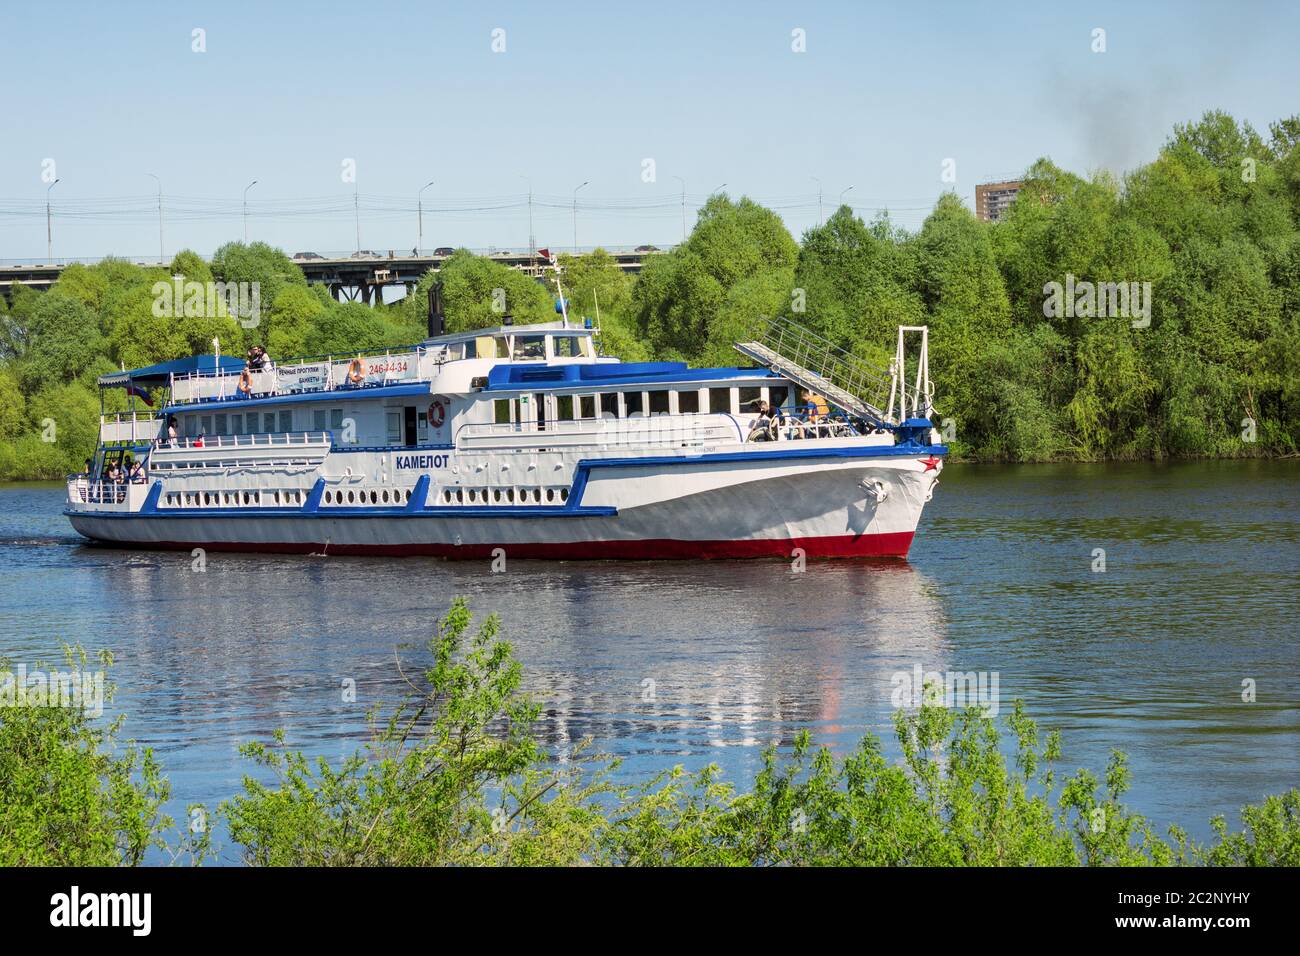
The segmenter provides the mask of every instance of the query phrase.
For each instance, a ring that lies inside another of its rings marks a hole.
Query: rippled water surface
[[[175,812],[192,800],[214,804],[235,792],[248,766],[235,747],[284,727],[292,743],[333,758],[363,740],[366,707],[402,695],[394,655],[411,662],[452,596],[465,595],[477,612],[496,611],[526,670],[528,688],[546,703],[543,733],[557,752],[590,735],[597,750],[624,756],[623,776],[635,778],[672,764],[718,762],[732,779],[743,781],[756,769],[761,747],[809,726],[819,740],[844,751],[866,732],[890,736],[891,676],[921,666],[926,670],[997,672],[1002,712],[1019,696],[1042,725],[1064,732],[1064,767],[1103,770],[1110,748],[1128,752],[1134,774],[1128,804],[1163,826],[1178,821],[1205,839],[1208,817],[1300,784],[1300,462],[949,467],[922,521],[909,561],[811,563],[801,575],[782,562],[560,563],[514,561],[499,575],[486,562],[210,554],[206,573],[194,573],[188,553],[134,552],[87,547],[61,516],[61,486],[15,485],[0,488],[0,655],[14,662],[45,660],[65,640],[114,650],[115,711],[128,714],[126,733],[155,748],[175,788]],[[357,680],[358,702],[345,704],[339,687],[347,677]],[[1242,702],[1245,680],[1255,681],[1258,700]],[[1105,573],[1092,571],[1098,547],[1105,552]]]

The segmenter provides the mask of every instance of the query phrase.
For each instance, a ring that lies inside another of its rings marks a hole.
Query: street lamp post
[[[52,222],[50,198],[50,191],[61,180],[57,178],[47,187],[47,258],[50,264],[53,264],[52,245]]]
[[[158,201],[159,223],[160,263],[165,262],[165,256],[163,234],[163,213],[161,180],[156,174],[150,173],[146,173],[147,176],[155,179],[158,185]]]
[[[851,185],[840,192],[839,205],[844,206],[844,196],[855,187]]]
[[[258,181],[254,180],[247,185],[243,192],[243,208],[244,230],[244,243],[248,244],[248,213],[247,196],[249,191],[253,186],[257,185]]]
[[[422,226],[423,222],[422,213],[422,193],[431,186],[434,185],[435,181],[431,181],[422,186],[417,195],[418,219],[418,234],[416,251],[418,255],[422,254],[423,242],[423,233]]]
[[[681,184],[681,203],[682,225],[682,238],[684,242],[687,234],[686,231],[686,187],[685,180],[679,176],[673,176],[673,178],[678,180]]]
[[[359,184],[354,178],[354,214],[356,234],[356,252],[360,254],[361,238],[359,216]]]
[[[577,192],[588,185],[589,181],[584,182],[573,190],[573,249],[574,255],[578,255],[577,220]]]

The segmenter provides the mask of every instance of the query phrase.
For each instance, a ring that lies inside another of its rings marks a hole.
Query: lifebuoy
[[[427,418],[430,426],[436,429],[441,427],[445,420],[445,409],[443,403],[439,400],[434,400],[429,406],[427,412]]]

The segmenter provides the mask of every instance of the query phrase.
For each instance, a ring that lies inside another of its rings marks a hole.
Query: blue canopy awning
[[[122,387],[132,384],[147,386],[163,385],[168,383],[172,375],[239,373],[247,363],[241,358],[226,356],[217,357],[211,354],[172,360],[137,369],[127,370],[100,376],[98,380],[99,387]]]

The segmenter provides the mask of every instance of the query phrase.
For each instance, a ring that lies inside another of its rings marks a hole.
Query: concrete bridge
[[[370,305],[381,299],[385,286],[404,286],[408,295],[427,271],[438,271],[448,254],[401,254],[393,250],[373,251],[364,250],[359,253],[298,253],[291,258],[303,271],[309,283],[327,285],[332,296],[341,301],[363,301]],[[60,260],[53,263],[30,260],[0,260],[0,293],[10,298],[15,284],[41,291],[47,290],[67,266],[74,263],[93,264],[107,257]],[[471,251],[535,277],[542,274],[542,260],[534,255],[489,249]],[[635,249],[605,249],[624,272],[635,274],[641,270],[644,258],[664,251],[652,246],[642,246]],[[137,265],[153,268],[170,266],[150,257],[123,257]]]

